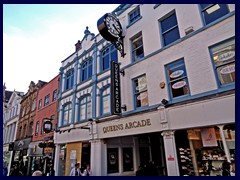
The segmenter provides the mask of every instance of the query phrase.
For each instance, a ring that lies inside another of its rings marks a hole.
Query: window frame
[[[180,101],[180,100],[185,98],[191,96],[191,94],[188,78],[186,67],[185,61],[184,58],[181,58],[177,60],[165,65],[166,80],[167,84],[168,90],[169,99],[173,102],[176,101]],[[178,82],[180,80],[185,80],[186,82],[187,87],[188,89],[188,93],[186,94],[175,97],[173,97],[171,83],[174,82]],[[168,75],[168,70],[171,69],[181,66],[184,65],[185,74],[187,74],[183,77],[180,77],[175,79],[171,81],[170,78],[169,73]]]
[[[107,86],[101,89],[100,100],[100,115],[102,116],[106,116],[111,114],[111,93],[110,85]],[[107,97],[108,96],[110,97],[109,100],[109,112],[104,113],[103,111],[104,109],[103,98]],[[108,93],[104,95],[103,94],[106,90],[107,92],[109,88],[109,93]]]
[[[136,80],[145,76],[146,80],[147,81],[147,77],[146,74],[141,74],[143,75],[140,75],[132,79],[133,89],[133,99],[134,109],[137,110],[146,109],[144,108],[149,107],[149,99],[148,88],[147,83],[146,81],[146,90],[141,91],[137,92],[136,91],[136,84],[135,82]],[[136,104],[137,100],[137,94],[140,94],[145,92],[147,92],[147,94],[148,104],[144,106],[137,107],[137,102]]]
[[[50,94],[49,94],[45,96],[44,103],[44,107],[48,105],[49,103],[50,105]]]
[[[116,53],[116,55],[117,59],[115,60],[114,61],[114,62],[118,62],[118,52],[115,46],[110,44],[101,51],[100,64],[100,72],[104,72],[110,69],[111,65],[111,61],[113,61],[112,58],[112,54],[115,53]],[[104,65],[103,65],[104,63],[103,58],[105,57],[108,56],[109,60],[108,65],[109,67],[105,69],[104,70]],[[107,53],[104,55],[102,54],[108,49],[109,49]]]
[[[42,108],[42,99],[40,99],[38,103],[38,110]]]
[[[78,109],[78,122],[82,122],[87,120],[91,118],[93,113],[92,98],[91,94],[87,94],[83,96],[80,98],[79,97],[78,104],[79,102]],[[81,108],[83,104],[85,107],[85,115],[84,119],[81,119]],[[91,117],[88,117],[88,107],[89,103],[91,106]],[[85,98],[86,100],[86,102],[81,103]],[[89,97],[89,101],[88,99]]]
[[[36,124],[35,132],[35,136],[38,136],[39,131],[40,121],[37,121]]]
[[[81,63],[80,70],[81,70],[80,73],[81,74],[80,77],[80,82],[82,83],[87,81],[92,77],[93,71],[93,60],[94,59],[90,58],[86,60]],[[89,71],[91,68],[91,75],[88,73],[90,73]],[[85,75],[85,69],[86,71],[86,78]]]
[[[235,36],[230,38],[229,38],[217,43],[213,45],[209,46],[209,53],[211,58],[213,70],[214,70],[215,77],[218,88],[222,88],[231,87],[235,86],[235,81],[231,83],[226,84],[222,84],[221,86],[221,83],[217,70],[219,67],[222,67],[226,65],[230,65],[230,64],[234,63],[234,65],[236,65],[236,56],[235,58],[235,60],[232,60],[228,62],[226,62],[216,66],[215,61],[214,63],[214,58],[213,53],[211,49],[212,49],[220,45],[226,44],[232,41],[234,41],[235,49],[235,55],[236,55],[236,41]],[[226,46],[225,47],[226,49]],[[236,74],[235,75],[236,77]]]
[[[140,32],[136,34],[130,39],[131,45],[131,58],[132,62],[136,62],[139,61],[145,57],[144,50],[144,46],[142,32]],[[143,53],[143,57],[142,57],[138,59],[136,57],[134,53],[138,50],[140,49],[141,47],[143,52],[142,55]],[[138,41],[139,38],[141,38],[142,44],[139,46],[135,48],[133,48],[134,40],[135,42]]]
[[[63,105],[62,118],[62,126],[66,126],[72,123],[72,114],[73,110],[72,103],[70,102],[68,102]],[[64,116],[66,109],[64,109],[68,106],[70,106],[68,110],[67,108],[68,114],[68,121],[65,125],[64,122]],[[71,117],[71,120],[69,120],[69,117]]]
[[[74,83],[74,68],[69,69],[66,73],[65,80],[66,80],[65,83],[65,90],[68,90],[72,88]]]
[[[164,47],[170,45],[180,39],[181,39],[180,32],[179,30],[177,16],[175,10],[174,10],[170,12],[161,18],[159,20],[159,25],[161,36],[161,40],[163,48]],[[176,19],[176,24],[173,26],[169,28],[163,32],[162,24],[162,20],[163,21],[171,17],[173,15],[175,15]],[[166,45],[165,39],[165,35],[174,30],[177,29],[178,31],[178,33],[179,37],[173,41],[167,44]]]
[[[57,90],[56,88],[53,92],[52,102],[56,100],[57,98]]]
[[[129,24],[128,22],[129,25],[128,26],[132,25],[133,24],[139,20],[139,18],[140,20],[142,16],[141,15],[140,6],[139,5],[129,13],[128,14],[128,20]],[[137,15],[136,15],[132,18],[131,19],[131,15],[135,15],[133,14],[135,13],[138,12]]]
[[[208,23],[206,23],[206,19],[204,13],[205,12],[209,9],[218,4],[207,4],[209,5],[204,8],[202,8],[201,4],[198,4],[199,10],[200,10],[201,16],[203,23],[205,26],[213,23],[219,19],[225,16],[230,13],[230,10],[228,4],[222,4],[227,6],[226,7],[226,8],[228,12],[224,15],[220,17],[219,17],[212,21]]]

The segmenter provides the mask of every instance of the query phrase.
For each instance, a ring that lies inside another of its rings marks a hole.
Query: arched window
[[[67,71],[66,76],[66,81],[65,90],[67,90],[73,87],[74,79],[74,69],[71,69]]]
[[[83,82],[91,78],[92,76],[92,59],[91,59],[84,61],[81,65],[81,82]]]
[[[100,109],[100,114],[103,115],[110,114],[111,112],[111,104],[110,91],[110,87],[106,87],[108,88],[104,88],[101,93],[101,97],[100,104],[101,102]]]
[[[79,109],[80,121],[85,120],[86,120],[92,117],[92,108],[91,97],[92,96],[88,95],[82,98],[80,98],[79,103]]]
[[[62,125],[67,125],[71,123],[72,121],[72,105],[73,104],[69,103],[65,105],[63,109],[63,120],[62,123],[63,121]]]
[[[114,45],[110,45],[112,46],[109,46],[102,51],[101,56],[101,62],[100,64],[101,72],[106,70],[110,68],[111,64],[111,60],[112,61],[118,62],[118,57],[117,50]]]

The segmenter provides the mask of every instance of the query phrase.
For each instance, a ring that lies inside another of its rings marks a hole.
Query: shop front
[[[132,116],[116,119],[111,121],[101,122],[95,125],[97,130],[95,135],[95,140],[92,141],[91,161],[93,172],[98,176],[135,176],[139,169],[143,168],[146,169],[152,164],[156,170],[154,175],[159,176],[163,176],[167,175],[164,146],[163,143],[163,138],[161,134],[161,131],[163,128],[160,117],[160,112],[156,110],[156,111],[144,113],[145,114],[137,114]],[[102,159],[102,162],[97,162],[96,159]],[[101,166],[101,169],[98,167]]]
[[[55,149],[55,157],[54,166],[55,172],[57,176],[69,176],[71,170],[75,165],[76,163],[80,163],[80,167],[82,171],[90,161],[90,152],[91,146],[89,142],[89,129],[83,129],[76,127],[75,127],[70,130],[61,131],[61,133],[55,133],[54,135]]]
[[[222,176],[222,162],[226,161],[230,162],[235,160],[235,124],[225,124],[227,125],[212,126],[183,130],[179,130],[175,132],[175,136],[176,144],[178,155],[180,175],[182,176],[186,176],[190,175],[195,176]]]
[[[29,164],[28,165],[28,174],[31,175],[34,171],[38,170],[43,171],[43,148],[39,147],[39,143],[42,143],[42,141],[38,141],[36,142],[32,142],[29,144],[28,155]]]
[[[226,96],[214,96],[211,98],[173,106],[166,109],[166,115],[170,126],[168,131],[169,136],[164,136],[164,143],[166,152],[168,169],[172,166],[171,158],[177,159],[177,164],[173,163],[176,167],[177,171],[177,175],[184,176],[222,176],[222,164],[226,161],[230,163],[235,160],[235,94],[230,94]],[[169,169],[169,176],[173,175]],[[171,155],[168,149],[172,150]]]
[[[31,138],[26,138],[28,139],[24,139],[16,141],[15,140],[13,152],[12,166],[11,168],[15,166],[13,165],[18,165],[23,171],[24,175],[29,175],[27,174],[28,160],[28,156],[27,156],[29,145],[31,141]]]

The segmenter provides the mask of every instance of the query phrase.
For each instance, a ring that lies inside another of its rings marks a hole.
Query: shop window
[[[144,56],[143,42],[142,38],[142,34],[140,33],[138,34],[132,38],[131,42],[132,46],[132,56],[133,62],[134,62],[143,58]]]
[[[134,88],[134,95],[135,103],[135,107],[138,108],[146,106],[148,106],[148,95],[147,86],[146,75],[142,75],[144,76],[141,76],[133,80]]]
[[[107,151],[107,172],[108,174],[113,173],[118,173],[119,171],[119,167],[118,148],[108,148]]]
[[[72,121],[72,103],[67,103],[69,104],[64,105],[63,112],[63,124],[62,122],[63,126],[66,125],[70,124]]]
[[[220,18],[229,13],[229,12],[228,8],[226,4],[200,4],[200,6],[202,14],[204,21],[204,22],[206,25]]]
[[[91,59],[84,61],[81,65],[81,82],[83,82],[91,78],[92,76],[92,59]]]
[[[221,172],[222,163],[227,160],[226,155],[224,149],[224,145],[223,140],[221,136],[220,129],[217,127],[205,127],[207,128],[196,129],[192,129],[176,131],[175,134],[176,145],[178,154],[179,164],[180,176],[217,176],[221,175],[222,171]]]
[[[123,170],[124,172],[128,171],[132,171],[134,170],[133,167],[133,150],[130,146],[130,148],[122,148],[123,160]]]
[[[161,29],[162,37],[163,46],[165,46],[172,43],[173,42],[179,39],[180,37],[178,26],[177,19],[175,12],[172,13],[160,21],[160,25]]]
[[[65,172],[66,168],[66,153],[67,155],[66,150],[66,146],[65,144],[61,144],[60,147],[59,158],[58,156],[59,160],[58,169],[59,169],[57,174],[60,176],[66,176]]]
[[[235,39],[230,39],[232,40],[225,41],[221,43],[210,48],[210,51],[213,58],[215,73],[216,71],[218,81],[220,86],[222,86],[235,83]]]
[[[110,107],[111,103],[110,91],[110,87],[109,87],[105,89],[104,89],[101,94],[101,115],[103,115],[110,114],[111,110],[111,105]]]
[[[112,61],[118,62],[118,57],[117,50],[114,45],[112,45],[108,47],[103,50],[101,54],[101,62],[100,64],[101,68],[101,72],[102,72],[110,68],[111,62]]]
[[[80,98],[79,103],[79,107],[80,121],[85,120],[86,120],[92,117],[92,108],[91,97],[92,96],[88,95],[82,98]]]
[[[167,80],[171,98],[177,98],[175,97],[185,96],[190,94],[188,83],[187,75],[185,67],[184,60],[182,59],[177,61],[176,61],[166,66],[167,74]]]
[[[141,18],[140,11],[140,7],[138,6],[137,8],[132,11],[129,15],[129,24],[132,24]]]

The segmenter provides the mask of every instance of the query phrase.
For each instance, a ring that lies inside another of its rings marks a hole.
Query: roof
[[[9,100],[13,92],[14,91],[9,91],[5,90],[5,102],[7,103]]]

